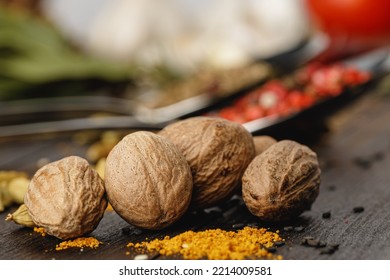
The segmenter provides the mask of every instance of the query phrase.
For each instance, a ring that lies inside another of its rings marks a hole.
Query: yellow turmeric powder
[[[34,232],[41,234],[42,237],[46,236],[46,232],[44,228],[40,227],[34,227]]]
[[[172,238],[168,236],[161,240],[156,239],[139,243],[128,243],[127,247],[150,252],[157,252],[163,255],[170,256],[176,254],[181,254],[184,259],[202,259],[225,260],[235,260],[255,258],[270,259],[282,259],[281,255],[274,255],[266,249],[274,246],[274,242],[283,241],[278,232],[274,233],[263,228],[246,227],[238,231],[227,231],[219,229],[213,229],[197,232],[191,231],[187,231]]]
[[[72,240],[64,241],[57,245],[56,244],[56,249],[57,251],[64,250],[70,248],[85,248],[87,247],[95,249],[99,247],[100,243],[101,245],[103,243],[101,242],[95,238],[91,237],[82,237]]]

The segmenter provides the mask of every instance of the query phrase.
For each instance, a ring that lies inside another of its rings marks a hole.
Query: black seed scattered
[[[373,155],[373,159],[377,161],[383,160],[385,156],[383,152],[378,152]]]
[[[275,253],[277,249],[276,247],[268,247],[270,248],[266,248],[267,251],[271,253]]]
[[[278,241],[274,242],[274,244],[276,247],[280,247],[285,245],[285,242],[283,241]]]
[[[294,227],[294,231],[297,232],[302,232],[304,229],[304,227],[300,226],[296,226],[298,227]]]
[[[360,206],[356,206],[358,207],[354,207],[353,210],[354,213],[360,213],[364,211],[364,207]]]
[[[323,248],[322,248],[320,252],[320,254],[333,254],[338,248],[338,247],[336,248],[332,246],[328,246]]]
[[[130,234],[130,233],[132,229],[128,228],[130,227],[126,227],[121,229],[123,235],[124,234]]]
[[[241,223],[236,223],[238,224],[234,224],[233,223],[232,228],[237,229],[241,229],[245,227],[245,224]]]
[[[292,226],[286,226],[282,229],[286,232],[289,232],[294,230],[294,227]]]
[[[327,246],[327,243],[322,241],[319,241],[318,246],[317,244],[317,248],[323,248]]]
[[[327,219],[329,219],[331,216],[331,212],[329,211],[322,213],[322,218]]]
[[[310,236],[307,236],[303,237],[303,238],[301,242],[302,245],[307,245],[309,240],[314,240],[314,237]]]
[[[369,169],[371,167],[372,161],[369,159],[363,158],[357,157],[359,158],[355,158],[353,161],[357,166],[363,169]]]
[[[330,191],[335,191],[336,190],[336,186],[335,185],[331,185],[326,188]]]

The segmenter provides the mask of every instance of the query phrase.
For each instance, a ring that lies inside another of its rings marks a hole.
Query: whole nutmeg
[[[160,229],[169,226],[180,218],[188,208],[191,198],[193,185],[191,171],[184,157],[173,144],[166,139],[151,132],[140,131],[125,136],[112,150],[106,159],[105,174],[106,189],[109,201],[116,212],[129,223],[142,228],[151,229]]]
[[[174,143],[184,155],[190,165],[194,182],[194,189],[192,203],[192,208],[203,208],[212,206],[221,202],[226,199],[234,193],[238,187],[242,176],[246,168],[255,155],[255,149],[251,134],[241,125],[221,118],[205,117],[194,117],[188,119],[182,120],[167,126],[159,132],[159,135],[166,137]]]
[[[245,203],[250,212],[264,221],[277,222],[288,221],[298,216],[303,212],[309,209],[319,194],[320,176],[321,173],[316,153],[307,147],[296,142],[288,140],[283,140],[271,146],[261,154],[255,157],[246,170],[242,179],[242,195]]]
[[[92,169],[86,160],[77,156],[70,156],[48,164],[38,170],[32,178],[27,190],[24,200],[25,205],[33,221],[36,225],[45,229],[47,233],[61,239],[68,239],[82,236],[91,232],[96,228],[103,216],[107,203],[105,192],[104,183],[96,171]]]
[[[277,140],[269,136],[263,135],[261,136],[254,136],[253,139],[255,147],[256,153],[256,155],[258,155],[262,153],[272,145],[278,142],[277,141]]]

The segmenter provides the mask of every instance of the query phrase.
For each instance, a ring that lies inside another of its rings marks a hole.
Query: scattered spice
[[[281,247],[285,245],[285,242],[283,241],[278,241],[274,242],[274,245],[277,247]]]
[[[303,243],[302,244],[310,247],[321,248],[326,246],[326,243],[319,240],[317,239],[312,238],[308,239],[304,239]]]
[[[322,213],[322,218],[327,219],[329,219],[331,216],[331,212],[329,211]]]
[[[318,102],[342,94],[344,90],[367,82],[370,78],[371,74],[352,67],[344,66],[340,64],[323,65],[316,63],[312,63],[298,70],[294,73],[280,79],[274,79],[250,91],[245,95],[234,101],[232,105],[225,107],[218,111],[209,113],[236,122],[243,123],[248,122],[253,120],[270,116],[285,116],[295,113],[312,106]]]
[[[283,259],[280,255],[273,255],[268,249],[274,247],[275,243],[284,240],[279,236],[278,231],[272,232],[264,228],[245,227],[237,231],[227,231],[220,229],[211,229],[197,232],[191,231],[187,231],[172,238],[168,236],[161,240],[156,239],[139,243],[129,243],[127,247],[142,251],[153,252],[157,251],[159,254],[168,256],[176,254],[181,254],[186,259],[205,259],[224,260],[233,259],[237,260],[251,258],[278,259]]]
[[[46,236],[46,230],[44,228],[40,227],[34,227],[34,232],[41,234],[42,237]]]
[[[72,240],[64,241],[57,245],[56,244],[56,249],[57,251],[64,250],[70,248],[86,248],[86,247],[95,249],[99,247],[100,243],[101,245],[103,243],[101,242],[95,238],[91,237],[82,237]]]
[[[339,244],[327,244],[327,243],[315,238],[311,236],[306,236],[302,239],[301,244],[301,245],[309,247],[317,248],[321,248],[320,254],[332,254],[339,248]]]
[[[339,244],[332,244],[327,246],[322,249],[321,248],[320,254],[332,254],[339,248]]]
[[[353,160],[355,164],[359,167],[363,169],[369,169],[371,167],[372,161],[370,160],[371,159],[358,157]]]
[[[379,151],[379,152],[374,153],[374,154],[363,157],[357,157],[353,159],[353,162],[359,167],[363,169],[369,169],[376,161],[380,161],[384,159],[385,156],[384,153]]]
[[[360,213],[364,211],[364,207],[360,206],[356,206],[358,207],[354,207],[353,210],[354,213]]]
[[[270,247],[265,249],[270,253],[275,253],[277,249],[275,246]]]
[[[109,203],[108,202],[106,209],[106,211],[114,211],[114,210],[111,204]]]

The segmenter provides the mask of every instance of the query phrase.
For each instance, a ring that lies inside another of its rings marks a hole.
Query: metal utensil
[[[215,100],[210,100],[209,96],[205,95],[200,95],[176,103],[171,105],[156,109],[152,109],[135,104],[131,100],[109,97],[98,97],[94,96],[86,97],[74,97],[50,98],[50,105],[38,99],[35,104],[24,105],[19,101],[19,110],[32,113],[39,114],[46,111],[52,111],[87,110],[93,108],[101,108],[108,112],[124,114],[132,111],[132,115],[92,117],[86,117],[52,121],[43,121],[32,123],[7,125],[0,127],[0,137],[20,136],[25,135],[74,131],[93,129],[153,129],[157,130],[162,128],[169,123],[186,116],[190,113],[194,113],[211,105],[215,104]],[[343,63],[354,66],[362,70],[368,70],[375,75],[389,70],[390,61],[388,53],[388,49],[381,49],[343,61]],[[285,121],[301,114],[299,113],[282,118],[271,116],[251,121],[247,123],[243,124],[251,133],[255,133],[267,127],[272,126]],[[8,106],[0,114],[1,118],[17,113],[16,107]]]

